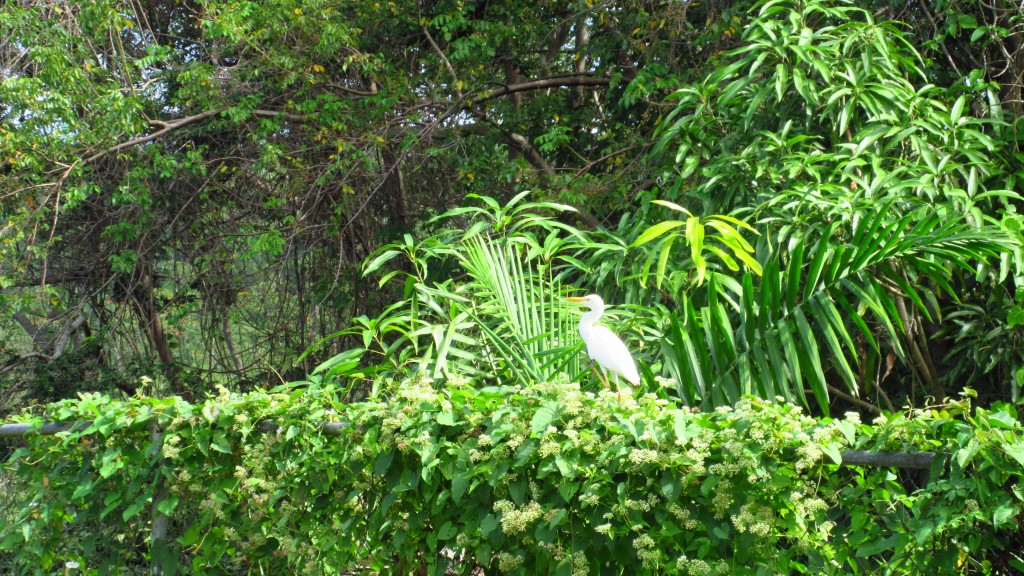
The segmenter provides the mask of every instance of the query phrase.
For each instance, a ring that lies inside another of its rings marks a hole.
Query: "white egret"
[[[600,366],[603,370],[622,377],[634,386],[640,383],[640,377],[633,358],[622,340],[607,327],[596,324],[604,312],[605,306],[602,298],[594,293],[584,297],[568,297],[568,301],[580,304],[589,309],[582,317],[579,324],[579,332],[581,337],[586,345],[589,357]],[[621,402],[621,392],[616,379],[616,386]],[[608,386],[606,377],[604,384]]]

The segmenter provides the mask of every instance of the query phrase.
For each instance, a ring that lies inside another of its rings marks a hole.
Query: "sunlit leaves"
[[[1000,277],[1007,275],[1020,240],[993,225],[1019,195],[1006,189],[1013,180],[1010,148],[997,138],[1007,130],[998,106],[971,106],[991,94],[980,82],[967,93],[953,92],[927,83],[926,65],[909,40],[911,33],[899,23],[881,22],[860,7],[822,2],[766,1],[744,31],[742,42],[701,80],[680,87],[661,126],[654,152],[664,159],[666,185],[660,196],[688,206],[698,202],[709,213],[751,210],[748,221],[764,234],[755,251],[766,272],[763,281],[743,281],[744,290],[725,288],[747,306],[716,307],[712,296],[689,290],[684,296],[695,308],[675,311],[691,329],[685,338],[680,323],[666,352],[674,366],[701,372],[680,382],[687,395],[694,395],[713,373],[735,374],[716,399],[713,385],[700,398],[712,404],[730,401],[739,392],[758,389],[761,395],[782,389],[793,399],[807,386],[824,405],[828,386],[842,383],[854,393],[859,359],[876,366],[886,350],[904,359],[903,348],[919,329],[901,317],[904,305],[917,309],[922,318],[936,320],[955,311],[961,283],[977,281],[972,260],[1001,259]],[[947,228],[931,239],[927,227],[961,219],[969,226],[960,232],[994,240],[988,247],[946,244]],[[732,354],[758,335],[772,333],[772,343],[749,357]],[[728,327],[744,325],[742,313],[759,320],[754,331],[737,329],[736,347]],[[944,249],[920,259],[933,239],[945,244]],[[921,223],[921,201],[934,206]],[[767,297],[760,309],[748,289]],[[649,229],[648,235],[669,235],[666,227]],[[917,359],[915,371],[926,369],[927,361]],[[936,294],[948,294],[943,311]],[[819,350],[827,360],[820,366],[816,363]],[[693,330],[711,331],[698,340]],[[906,275],[891,273],[909,265]],[[856,352],[857,339],[868,345]],[[684,230],[682,221],[671,230]]]
[[[754,248],[738,230],[744,229],[756,235],[757,231],[748,224],[730,216],[716,215],[701,218],[675,203],[655,199],[654,203],[689,216],[686,220],[668,220],[656,223],[641,233],[631,246],[641,246],[664,236],[660,246],[655,274],[655,283],[659,290],[668,274],[672,246],[677,238],[682,238],[690,248],[690,262],[696,274],[696,286],[704,283],[708,267],[705,251],[710,252],[730,271],[735,272],[741,269],[736,260],[741,261],[746,268],[757,274],[761,274],[761,265],[754,259]],[[646,271],[650,269],[650,259],[640,280],[646,282]],[[681,233],[677,228],[683,228]]]

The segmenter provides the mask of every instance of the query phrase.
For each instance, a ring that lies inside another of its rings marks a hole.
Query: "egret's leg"
[[[619,386],[619,381],[617,376],[614,376],[616,387],[617,395],[617,399],[620,404],[624,403],[620,385]]]
[[[599,371],[593,362],[591,362],[590,366],[592,370],[598,378],[603,384],[606,389],[610,389],[610,386],[606,376],[603,373],[603,371]]]

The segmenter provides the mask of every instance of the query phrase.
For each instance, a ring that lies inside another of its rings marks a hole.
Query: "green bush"
[[[793,405],[746,398],[735,407],[702,414],[650,394],[620,404],[612,391],[588,392],[569,381],[480,389],[454,377],[442,386],[421,378],[383,385],[367,402],[346,405],[335,400],[333,388],[309,385],[240,395],[226,391],[198,406],[177,399],[116,401],[96,394],[57,404],[26,420],[92,420],[88,430],[29,438],[5,464],[6,506],[0,517],[0,570],[10,574],[57,574],[66,561],[79,561],[87,575],[147,566],[152,498],[171,519],[172,549],[154,551],[157,560],[184,573],[336,573],[358,566],[383,573],[470,573],[480,565],[489,573],[547,574],[1002,573],[1024,567],[1018,555],[1024,468],[1023,430],[1012,408],[972,409],[966,399],[931,411],[892,415],[864,425],[855,417],[815,420]],[[839,466],[842,449],[938,452],[931,473]],[[323,421],[346,422],[337,438],[324,433]],[[164,427],[163,439],[148,431],[153,421]]]

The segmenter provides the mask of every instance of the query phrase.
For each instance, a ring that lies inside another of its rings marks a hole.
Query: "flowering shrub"
[[[337,573],[356,567],[387,573],[471,573],[477,569],[506,574],[675,574],[872,573],[884,566],[893,573],[993,572],[1018,562],[1022,494],[1018,487],[1024,455],[1021,427],[1012,409],[972,410],[965,400],[933,412],[895,415],[864,425],[852,414],[837,420],[814,420],[793,405],[750,399],[712,413],[693,412],[650,394],[620,404],[613,392],[582,392],[574,382],[556,381],[529,387],[475,388],[455,377],[441,387],[416,378],[396,384],[365,403],[337,404],[330,388],[308,387],[240,395],[226,391],[198,406],[177,399],[117,401],[95,394],[53,405],[25,420],[92,420],[88,430],[32,437],[6,461],[7,509],[0,516],[0,569],[7,573],[58,574],[65,561],[78,561],[86,574],[147,566],[151,507],[170,516],[171,547],[153,547],[153,559],[183,573]],[[849,448],[943,452],[930,475],[838,466],[842,450]],[[321,422],[347,422],[338,437],[326,435]],[[146,433],[154,421],[164,430],[162,437]]]

